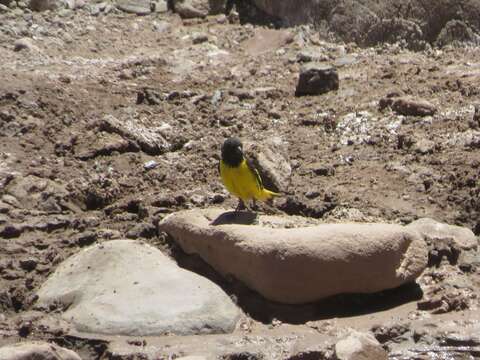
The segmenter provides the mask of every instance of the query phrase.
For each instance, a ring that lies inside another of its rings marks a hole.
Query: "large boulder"
[[[51,344],[43,342],[24,342],[16,344],[8,345],[0,348],[0,359],[5,360],[82,360],[75,352],[61,347],[55,344]]]
[[[167,232],[188,254],[197,254],[223,275],[232,275],[268,299],[283,303],[295,304],[311,302],[333,295],[344,293],[372,293],[396,287],[415,280],[425,268],[427,263],[427,251],[426,244],[418,233],[400,225],[386,224],[324,224],[310,227],[282,228],[282,224],[291,227],[290,217],[278,217],[260,216],[257,220],[245,213],[226,212],[222,209],[197,209],[171,214],[159,223],[159,230]],[[251,225],[254,221],[265,225]]]
[[[179,334],[222,333],[233,331],[239,316],[239,311],[228,296],[216,285],[205,278],[180,268],[157,249],[141,242],[128,240],[117,240],[99,244],[85,249],[63,262],[39,289],[37,307],[46,307],[59,306],[66,310],[61,316],[74,325],[77,331],[95,333],[140,336],[164,334],[168,333]]]

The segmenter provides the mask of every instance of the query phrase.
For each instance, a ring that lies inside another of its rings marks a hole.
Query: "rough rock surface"
[[[388,106],[397,113],[402,115],[409,116],[429,116],[433,115],[437,112],[437,108],[432,104],[428,101],[424,99],[415,99],[411,97],[388,97],[381,99],[379,103],[380,109],[386,108]]]
[[[63,262],[39,289],[37,307],[48,307],[54,304],[59,304],[67,310],[63,313],[63,318],[73,323],[77,331],[94,333],[132,335],[149,335],[171,333],[176,334],[219,333],[232,331],[239,316],[239,311],[228,296],[216,285],[203,277],[180,268],[157,249],[140,242],[128,240],[115,240],[87,248]]]
[[[291,166],[288,160],[288,144],[279,137],[272,137],[274,138],[267,139],[264,144],[253,144],[246,149],[247,156],[253,161],[254,165],[258,170],[261,176],[264,185],[267,189],[275,191],[286,191],[288,187],[292,170]]]
[[[287,229],[233,224],[240,216],[219,209],[181,211],[166,217],[159,225],[159,230],[169,233],[187,253],[196,253],[222,274],[231,274],[270,300],[291,304],[312,302],[332,295],[343,293],[370,293],[392,288],[415,280],[425,268],[427,261],[427,251],[424,241],[415,233],[399,225],[381,224],[326,224],[310,227]]]
[[[301,68],[295,94],[296,96],[309,95],[319,95],[334,90],[338,90],[339,86],[339,77],[337,71],[334,67],[314,63],[310,63],[305,65]]]
[[[435,240],[448,239],[452,239],[455,244],[461,249],[466,250],[477,249],[478,245],[478,241],[474,233],[467,228],[438,222],[435,220],[428,218],[422,218],[409,224],[408,227],[419,232],[423,237]]]
[[[82,360],[75,352],[59,346],[55,344],[51,344],[42,342],[24,342],[6,346],[0,348],[0,359],[5,360]]]
[[[366,333],[353,332],[345,338],[336,343],[335,348],[335,354],[338,360],[386,360],[388,357],[387,353],[373,335]]]

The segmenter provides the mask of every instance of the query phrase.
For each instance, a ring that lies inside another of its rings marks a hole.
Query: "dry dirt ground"
[[[373,331],[393,358],[473,358],[480,355],[478,335],[468,336],[467,328],[478,325],[479,253],[456,254],[456,248],[431,249],[431,265],[414,286],[371,296],[346,296],[319,304],[291,307],[269,303],[233,281],[222,280],[206,265],[181,253],[155,225],[167,213],[186,208],[237,205],[222,187],[217,174],[220,145],[227,136],[236,135],[249,142],[261,144],[276,136],[284,141],[292,171],[290,184],[269,211],[316,217],[331,221],[379,221],[408,223],[422,216],[467,227],[480,235],[480,115],[475,116],[475,104],[480,102],[480,48],[448,48],[411,52],[393,44],[363,49],[353,44],[330,44],[309,26],[275,30],[229,22],[222,15],[183,22],[175,13],[140,17],[117,12],[96,16],[82,10],[37,13],[27,16],[0,15],[0,346],[27,338],[54,341],[79,352],[83,358],[135,359],[160,349],[173,357],[210,346],[223,336],[144,338],[97,337],[70,333],[68,327],[32,310],[35,291],[60,262],[86,245],[116,238],[137,238],[158,246],[176,258],[181,265],[205,274],[220,283],[238,302],[249,317],[234,334],[222,339],[228,359],[287,358],[293,342],[301,350],[320,343],[324,337],[350,327]],[[337,65],[341,89],[319,96],[294,97],[298,75],[305,52],[311,51],[321,62]],[[379,101],[392,93],[426,99],[436,108],[435,116],[401,116],[388,109],[379,110]],[[256,344],[258,352],[235,354],[241,344]],[[14,43],[23,36],[31,38],[23,43]]]

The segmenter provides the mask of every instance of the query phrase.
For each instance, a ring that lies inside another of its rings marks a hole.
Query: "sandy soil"
[[[239,343],[258,341],[250,356],[266,350],[266,358],[288,358],[294,344],[301,350],[349,327],[373,331],[394,358],[412,358],[412,351],[423,359],[433,354],[453,358],[472,358],[479,355],[479,341],[449,342],[443,327],[453,323],[458,330],[478,324],[479,258],[475,251],[449,262],[447,258],[428,269],[415,286],[370,296],[346,296],[319,304],[291,307],[268,303],[236,282],[223,280],[198,259],[183,255],[155,225],[164,215],[183,208],[237,205],[220,184],[217,172],[220,146],[226,136],[237,135],[247,142],[262,144],[274,136],[283,139],[293,172],[283,197],[262,211],[312,216],[327,221],[379,221],[407,223],[422,216],[467,227],[480,235],[480,114],[475,118],[475,104],[480,103],[480,50],[476,48],[450,48],[412,52],[391,44],[372,48],[326,42],[314,29],[305,26],[280,30],[230,23],[222,16],[183,22],[175,13],[142,17],[114,12],[96,17],[82,10],[60,13],[34,13],[30,22],[4,14],[0,45],[0,346],[24,339],[47,339],[78,351],[85,358],[131,359],[155,353],[149,346],[173,356],[216,349],[220,340],[226,354],[236,354]],[[31,311],[36,289],[63,259],[93,242],[126,237],[143,239],[176,257],[181,265],[211,277],[233,295],[249,317],[234,334],[185,340],[180,338],[125,339],[73,334],[56,317]],[[338,65],[341,89],[319,96],[294,97],[300,66],[301,52],[313,51],[325,63]],[[380,110],[379,101],[392,93],[425,99],[436,109],[436,115],[424,117],[399,115],[389,109]],[[430,303],[419,309],[433,288],[446,306]],[[33,37],[23,50],[14,51],[15,41],[22,37]]]

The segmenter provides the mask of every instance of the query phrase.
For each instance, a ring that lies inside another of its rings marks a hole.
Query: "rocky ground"
[[[311,217],[325,222],[374,221],[407,224],[423,216],[466,227],[479,236],[480,188],[480,48],[469,46],[436,48],[428,45],[416,53],[397,43],[362,48],[352,43],[329,42],[327,34],[306,25],[276,30],[250,24],[240,24],[237,16],[216,15],[186,20],[168,11],[141,16],[125,13],[106,3],[88,4],[78,9],[32,12],[21,2],[0,7],[0,346],[27,340],[44,340],[73,350],[85,359],[120,359],[175,358],[185,355],[212,354],[225,359],[310,359],[339,357],[338,339],[354,330],[371,333],[377,340],[357,338],[370,344],[378,341],[391,358],[474,358],[480,356],[478,297],[480,286],[480,258],[476,248],[464,249],[454,241],[430,242],[429,265],[415,285],[372,295],[349,295],[309,305],[286,306],[268,301],[233,279],[223,279],[197,257],[184,254],[157,225],[165,215],[183,209],[213,207],[231,208],[237,205],[219,182],[217,168],[220,146],[226,137],[237,135],[289,175],[269,182],[283,193],[272,205],[261,205],[261,212]],[[77,333],[52,313],[35,309],[37,290],[60,263],[86,246],[122,238],[138,239],[156,247],[186,268],[214,279],[243,310],[242,318],[233,334],[173,336],[114,336]],[[337,67],[340,89],[316,96],[294,96],[302,65],[313,61]]]

